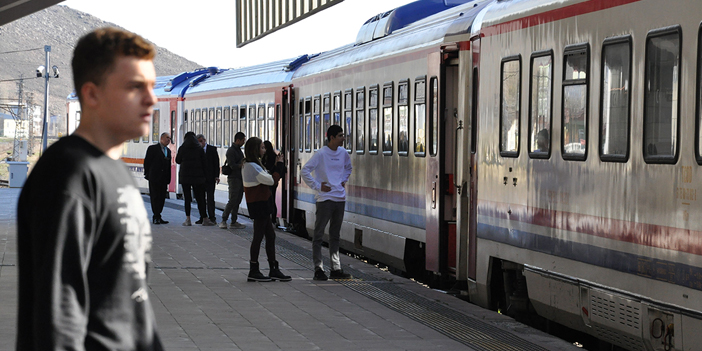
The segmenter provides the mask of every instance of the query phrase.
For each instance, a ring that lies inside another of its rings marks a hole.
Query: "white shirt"
[[[352,172],[352,167],[349,155],[344,147],[338,147],[336,151],[331,150],[329,147],[325,146],[316,152],[301,170],[301,175],[306,184],[312,189],[318,192],[315,197],[317,202],[328,201],[342,202],[346,200],[346,194],[345,187],[341,184],[347,182]],[[332,188],[329,192],[321,192],[322,183],[325,183]]]

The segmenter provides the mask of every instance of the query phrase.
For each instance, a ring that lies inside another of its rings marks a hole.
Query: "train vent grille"
[[[591,293],[591,321],[597,336],[599,338],[632,350],[644,350],[642,343],[639,337],[641,334],[641,308],[639,302],[627,299],[600,291],[594,290]]]

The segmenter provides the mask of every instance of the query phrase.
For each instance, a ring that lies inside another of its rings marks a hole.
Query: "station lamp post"
[[[48,45],[44,46],[45,56],[45,66],[39,66],[36,71],[36,76],[39,78],[44,78],[45,80],[44,114],[43,119],[42,144],[42,154],[46,150],[47,146],[48,128],[48,107],[49,85],[49,78],[59,78],[59,74],[58,67],[54,65],[51,69],[52,71],[50,75],[49,71],[50,63],[50,58],[51,46]]]

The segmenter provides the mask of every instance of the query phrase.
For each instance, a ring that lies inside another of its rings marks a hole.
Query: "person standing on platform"
[[[260,138],[252,137],[245,144],[245,163],[242,172],[243,181],[249,215],[253,220],[254,232],[250,252],[250,270],[247,281],[269,281],[273,280],[290,281],[291,277],[283,274],[279,269],[278,263],[275,258],[275,232],[270,219],[269,199],[271,195],[269,187],[279,180],[282,168],[284,168],[281,155],[278,160],[275,172],[271,174],[263,168],[260,159],[265,154],[265,146]],[[269,276],[265,276],[260,272],[258,259],[261,243],[265,235],[265,248],[270,267]]]
[[[266,148],[266,152],[263,157],[262,162],[266,170],[267,170],[272,174],[276,168],[278,157],[280,156],[273,147],[269,140],[264,141],[264,145]],[[271,211],[271,220],[274,225],[277,225],[277,213],[276,196],[278,184],[278,180],[270,187],[272,196],[269,200],[269,207]],[[283,166],[281,176],[281,179],[286,171],[286,170]]]
[[[207,144],[206,137],[202,134],[198,134],[197,139],[205,153],[205,175],[206,179],[205,186],[205,199],[207,206],[207,213],[210,221],[213,225],[217,224],[215,210],[215,200],[214,196],[215,192],[216,184],[219,184],[220,166],[219,156],[218,154],[217,147]],[[199,218],[201,219],[195,223],[197,224],[204,224],[203,219],[205,218]]]
[[[126,165],[120,159],[124,142],[148,134],[156,97],[153,91],[156,77],[153,61],[156,52],[154,46],[136,34],[115,28],[101,28],[88,33],[77,41],[72,60],[74,86],[82,111],[81,123],[73,134],[57,141],[46,150],[29,175],[19,198],[17,217],[18,287],[19,285],[16,350],[164,350],[157,331],[147,281],[152,235],[147,213],[139,190]]]
[[[340,231],[344,216],[346,193],[345,186],[352,172],[352,167],[349,155],[344,147],[345,135],[342,128],[337,125],[331,125],[327,131],[327,145],[318,150],[310,159],[301,170],[301,175],[306,184],[312,189],[316,191],[316,212],[315,229],[313,237],[313,262],[315,269],[314,279],[323,281],[329,279],[324,271],[322,257],[322,247],[323,237],[326,226],[330,221],[329,234],[329,248],[331,263],[330,278],[335,279],[350,279],[351,275],[344,272],[341,268],[339,252]]]
[[[194,193],[197,204],[200,217],[205,219],[200,223],[205,226],[211,226],[215,224],[207,218],[206,212],[205,193],[205,154],[200,144],[197,140],[193,132],[187,132],[184,137],[183,143],[179,148],[176,157],[176,162],[181,165],[179,173],[179,180],[184,194],[186,219],[182,226],[191,226],[192,224],[190,217],[192,198],[192,194]]]
[[[149,183],[149,193],[153,217],[153,224],[168,224],[169,222],[162,219],[161,215],[168,193],[167,187],[171,180],[171,152],[168,147],[171,139],[169,133],[165,132],[161,134],[159,143],[148,146],[144,161],[144,173],[145,177]]]
[[[243,197],[244,191],[242,176],[242,172],[244,156],[241,150],[245,143],[246,139],[245,134],[241,132],[236,132],[234,142],[226,153],[227,167],[231,167],[231,172],[227,177],[229,195],[228,202],[223,210],[222,221],[219,225],[219,228],[228,229],[227,221],[231,213],[231,227],[237,229],[242,229],[246,226],[238,222],[238,209]]]

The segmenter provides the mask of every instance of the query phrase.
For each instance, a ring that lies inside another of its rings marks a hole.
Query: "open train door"
[[[427,191],[426,212],[426,269],[437,274],[432,284],[442,284],[454,279],[457,267],[456,212],[457,196],[454,185],[456,130],[458,123],[457,118],[458,88],[459,83],[458,66],[458,50],[455,46],[445,47],[439,52],[428,54],[427,100],[428,104],[427,125],[426,184]]]

